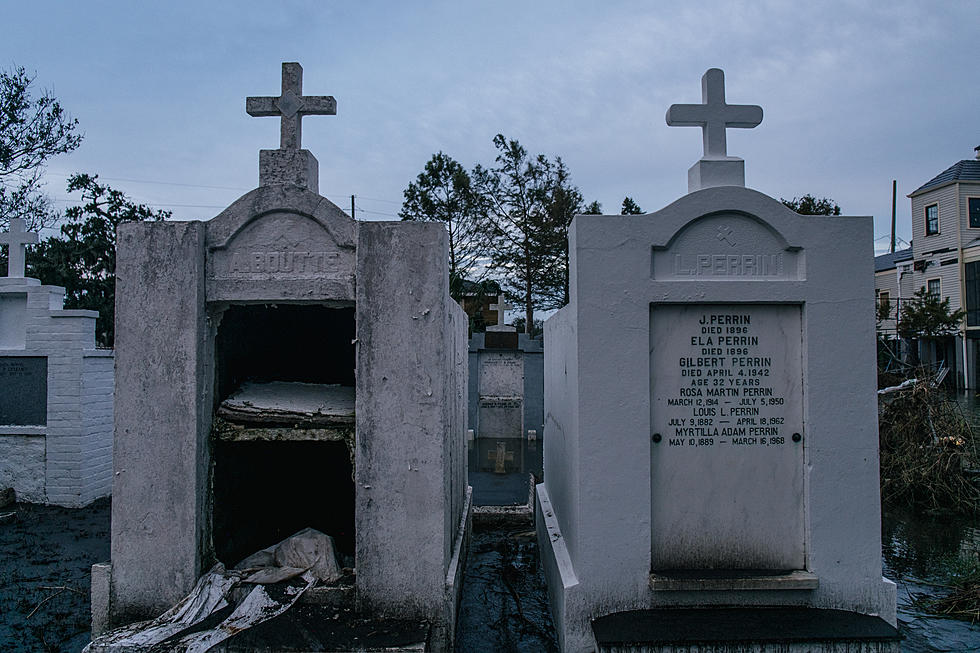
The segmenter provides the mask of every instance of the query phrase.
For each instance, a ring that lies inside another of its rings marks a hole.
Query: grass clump
[[[914,595],[914,603],[918,608],[931,614],[975,622],[980,621],[980,565],[975,557],[962,557],[950,570],[948,578],[940,587],[948,591],[938,595]]]

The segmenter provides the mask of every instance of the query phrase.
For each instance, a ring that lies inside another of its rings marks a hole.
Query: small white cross
[[[24,219],[12,218],[9,225],[9,232],[0,234],[0,243],[9,245],[8,254],[8,277],[25,278],[26,262],[26,245],[38,243],[38,237],[37,233],[26,231]]]
[[[282,65],[282,89],[280,97],[246,97],[246,112],[253,117],[268,116],[281,116],[281,128],[280,149],[301,149],[302,116],[307,115],[336,115],[336,100],[331,96],[302,96],[302,66],[298,63],[285,61]]]
[[[505,300],[501,297],[498,297],[498,303],[490,304],[489,309],[498,313],[497,325],[502,327],[505,323],[505,311],[512,309],[514,306],[507,304]]]
[[[666,123],[671,126],[702,126],[703,136],[704,159],[727,159],[727,128],[753,128],[761,123],[763,116],[763,109],[757,105],[730,105],[725,103],[725,92],[724,73],[721,69],[711,68],[704,74],[701,81],[702,89],[702,104],[672,104],[666,113]]]
[[[514,452],[506,449],[506,444],[498,440],[495,451],[488,451],[488,461],[494,462],[494,473],[501,474],[506,473],[506,463],[514,461]]]
[[[730,246],[734,247],[736,243],[733,237],[733,230],[729,227],[724,225],[717,228],[716,238],[721,241],[728,243]]]

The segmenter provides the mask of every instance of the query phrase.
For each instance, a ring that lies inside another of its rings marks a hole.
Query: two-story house
[[[911,257],[905,251],[876,257],[876,293],[880,307],[887,302],[889,310],[887,318],[879,322],[879,329],[886,336],[894,334],[895,319],[901,310],[901,302],[922,288],[942,298],[949,298],[951,311],[966,308],[967,314],[958,334],[944,342],[919,342],[919,354],[923,362],[945,361],[958,387],[980,389],[980,145],[975,159],[958,161],[911,193],[912,237]]]

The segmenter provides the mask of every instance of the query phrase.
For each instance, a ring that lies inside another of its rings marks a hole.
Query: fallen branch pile
[[[973,469],[978,467],[977,440],[971,426],[958,407],[943,391],[926,382],[920,382],[879,397],[879,433],[882,501],[895,505],[909,505],[928,510],[962,513],[973,513],[980,505],[980,499]]]

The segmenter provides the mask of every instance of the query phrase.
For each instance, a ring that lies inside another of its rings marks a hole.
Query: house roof
[[[913,259],[911,247],[894,252],[881,255],[875,257],[875,272],[878,272],[896,268],[898,262]]]
[[[973,160],[962,160],[956,163],[911,193],[910,197],[917,194],[932,188],[956,181],[980,181],[980,160],[975,159]]]

